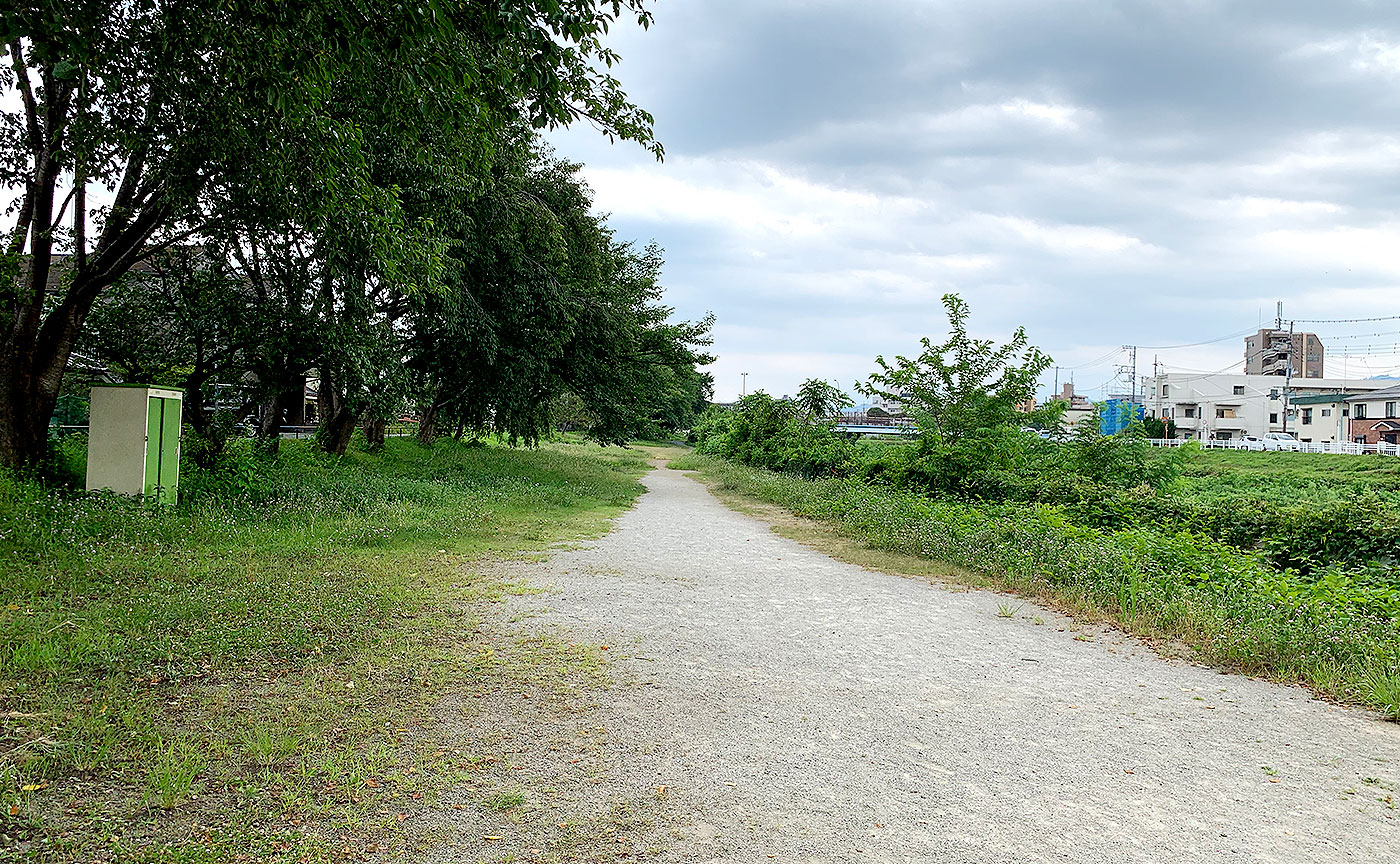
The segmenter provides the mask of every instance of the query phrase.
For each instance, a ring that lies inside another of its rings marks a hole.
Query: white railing
[[[1154,446],[1168,448],[1181,446],[1189,440],[1194,441],[1205,449],[1248,450],[1258,451],[1263,450],[1296,452],[1359,455],[1368,453],[1393,456],[1400,456],[1400,444],[1379,443],[1375,444],[1363,444],[1351,442],[1299,442],[1286,444],[1254,442],[1250,442],[1234,439],[1149,439],[1149,443]]]

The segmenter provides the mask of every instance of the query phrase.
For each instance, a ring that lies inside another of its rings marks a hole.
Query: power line
[[[1292,319],[1296,323],[1323,324],[1352,323],[1364,323],[1393,320],[1400,320],[1400,315],[1394,316],[1387,316],[1367,318],[1349,319]]]
[[[1057,367],[1063,371],[1072,371],[1089,369],[1098,366],[1104,365],[1125,350],[1121,346],[1116,348],[1096,359],[1072,367],[1068,366],[1063,366]]]
[[[1192,343],[1177,345],[1151,346],[1137,346],[1143,349],[1156,350],[1168,350],[1180,348],[1197,347],[1207,345],[1214,344],[1247,335],[1255,330],[1255,328],[1247,328],[1247,329],[1226,335],[1215,339]]]

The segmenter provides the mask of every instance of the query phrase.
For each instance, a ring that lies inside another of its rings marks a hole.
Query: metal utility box
[[[153,387],[112,385],[94,387],[91,392],[86,489],[102,489],[149,498],[161,503],[175,504],[178,494],[180,427],[183,394],[177,390]]]

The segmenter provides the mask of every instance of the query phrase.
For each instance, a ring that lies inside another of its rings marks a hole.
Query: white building
[[[1286,399],[1284,393],[1285,379],[1275,375],[1168,373],[1151,378],[1143,397],[1146,415],[1174,421],[1178,437],[1200,439],[1229,439],[1247,435],[1262,436],[1268,432],[1287,431],[1306,442],[1348,441],[1348,430],[1341,413],[1342,403],[1307,405],[1307,424],[1293,398],[1331,394],[1368,392],[1394,386],[1394,380],[1361,379],[1293,378]]]

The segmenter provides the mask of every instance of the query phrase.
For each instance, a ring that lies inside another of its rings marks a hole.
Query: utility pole
[[[1156,410],[1155,415],[1160,419],[1166,420],[1163,413],[1162,396],[1162,386],[1160,381],[1159,362],[1159,355],[1154,354],[1152,384],[1155,408]]]
[[[1288,419],[1291,378],[1294,370],[1292,362],[1293,346],[1294,322],[1289,321],[1289,351],[1285,371],[1285,385],[1283,392],[1282,430],[1284,434],[1288,434]],[[1280,300],[1278,305],[1281,325],[1281,317],[1282,303]]]
[[[748,373],[746,372],[741,372],[741,377],[742,381],[741,388],[741,399],[746,397],[746,381]]]
[[[1116,367],[1119,376],[1128,376],[1130,384],[1130,401],[1137,404],[1137,389],[1138,385],[1137,366],[1137,347],[1132,345],[1123,345],[1122,350],[1129,352],[1129,360],[1128,364]]]

